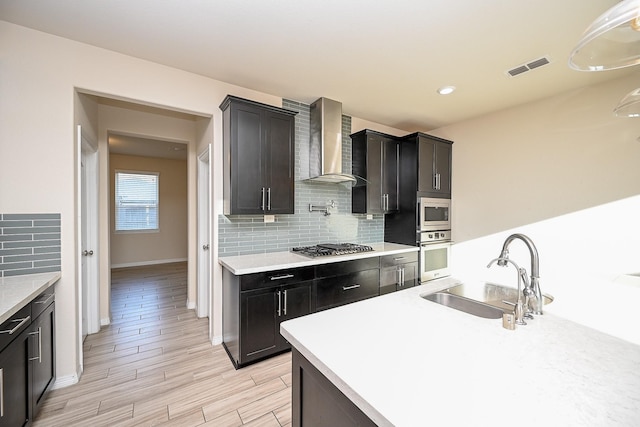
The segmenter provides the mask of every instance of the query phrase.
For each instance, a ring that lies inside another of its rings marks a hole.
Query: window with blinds
[[[159,173],[153,172],[146,172],[116,171],[115,176],[115,231],[157,231],[159,228]]]

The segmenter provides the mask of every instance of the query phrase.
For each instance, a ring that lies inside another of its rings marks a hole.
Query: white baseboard
[[[100,320],[100,325],[102,326],[106,326],[110,324],[110,318],[103,318],[101,319]]]
[[[187,304],[186,305],[188,309],[196,309],[196,302],[194,301],[187,300]]]
[[[145,261],[126,263],[116,264],[112,264],[111,267],[112,269],[117,268],[135,267],[142,266],[154,265],[171,263],[182,262],[186,262],[189,260],[186,258],[181,258],[177,259],[171,259],[157,260]]]
[[[51,388],[53,390],[70,386],[79,382],[79,377],[76,373],[72,375],[61,377],[57,377],[54,383]]]
[[[222,344],[223,340],[222,341],[222,336],[214,336],[211,341],[213,346]]]

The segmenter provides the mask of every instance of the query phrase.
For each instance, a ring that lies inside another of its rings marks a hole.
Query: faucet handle
[[[521,278],[525,285],[525,289],[530,287],[530,282],[528,278],[526,269],[521,267],[519,267],[518,270],[519,273]]]

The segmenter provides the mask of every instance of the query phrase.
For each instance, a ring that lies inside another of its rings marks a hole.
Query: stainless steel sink
[[[461,311],[480,317],[492,319],[497,319],[502,318],[504,311],[499,308],[477,301],[450,293],[446,292],[438,292],[421,296],[425,299]]]
[[[518,293],[517,289],[490,283],[468,285],[462,284],[437,292],[431,294],[421,295],[424,299],[481,317],[495,319],[501,318],[504,312],[513,312],[518,298]],[[544,302],[545,306],[553,301],[553,297],[549,295],[543,294]]]

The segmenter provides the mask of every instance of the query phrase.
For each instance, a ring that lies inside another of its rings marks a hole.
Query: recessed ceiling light
[[[455,86],[443,86],[437,90],[438,93],[442,95],[446,95],[450,94],[456,90]]]

